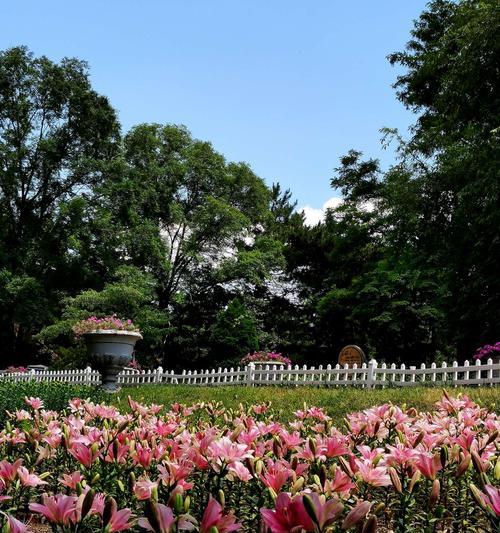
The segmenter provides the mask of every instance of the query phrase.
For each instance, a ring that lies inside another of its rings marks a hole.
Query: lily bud
[[[487,511],[487,506],[479,489],[473,484],[470,485],[470,490],[472,495],[474,499],[483,510]]]
[[[174,507],[175,511],[179,514],[182,513],[184,507],[184,503],[182,495],[179,493],[178,492],[175,496],[174,501]]]
[[[103,529],[107,526],[112,516],[117,510],[117,504],[115,499],[111,496],[106,496],[102,517],[103,525]]]
[[[435,505],[439,499],[440,493],[440,483],[438,479],[435,479],[433,483],[429,498],[429,508],[432,509]]]
[[[254,469],[255,460],[252,458],[246,458],[245,461],[245,465],[249,471],[253,478],[254,475],[255,477],[255,467]]]
[[[408,489],[409,492],[412,493],[414,488],[416,484],[420,480],[421,476],[421,475],[420,471],[416,470],[411,479],[410,482]]]
[[[259,459],[255,463],[255,472],[260,475],[261,474],[264,467],[264,465],[263,461]]]
[[[402,487],[401,482],[399,476],[397,472],[394,467],[390,467],[389,466],[388,471],[392,484],[394,488],[398,494],[402,494]]]
[[[273,440],[273,451],[274,455],[278,458],[281,458],[281,448],[279,440],[275,437]]]
[[[217,496],[217,500],[218,500],[222,508],[226,507],[225,506],[225,495],[223,491],[224,490],[219,489]]]
[[[448,460],[448,447],[445,445],[444,444],[441,448],[440,453],[440,460],[442,468],[445,468]]]
[[[209,533],[219,533],[219,531],[217,527],[216,526],[212,526],[209,530]]]
[[[90,483],[92,485],[96,483],[100,478],[100,474],[98,473],[96,473],[92,479]]]
[[[313,476],[313,481],[316,485],[321,486],[321,482],[320,477],[316,474],[314,475]]]
[[[362,533],[376,533],[377,529],[378,521],[376,516],[372,515],[371,515],[365,523],[362,530]]]
[[[379,502],[372,510],[372,512],[374,515],[378,515],[380,514],[384,511],[386,506],[385,505],[383,502]]]
[[[495,465],[494,472],[494,476],[495,480],[500,480],[500,458],[498,458]]]
[[[303,505],[307,513],[312,520],[317,524],[318,524],[318,520],[314,503],[308,494],[304,494],[302,499]]]
[[[95,495],[95,491],[93,489],[89,489],[84,498],[82,504],[81,511],[81,515],[82,521],[89,512],[92,506],[94,499]]]
[[[319,473],[320,485],[323,487],[326,481],[327,477],[327,470],[325,466],[326,465],[321,465],[320,471]]]
[[[456,476],[457,478],[460,477],[465,474],[465,473],[468,469],[471,463],[471,455],[467,453],[462,459],[457,469]]]
[[[308,440],[309,446],[309,447],[314,456],[316,456],[317,452],[317,450],[316,441],[311,437],[310,436]]]
[[[78,482],[75,487],[76,492],[79,497],[83,492],[83,489],[81,484],[82,483]]]
[[[422,431],[421,431],[415,440],[413,444],[414,449],[418,444],[420,444],[421,443],[425,436],[425,433]]]
[[[481,458],[475,450],[472,450],[471,453],[472,461],[475,468],[480,475],[483,471],[483,466]]]
[[[136,477],[134,473],[135,472],[130,472],[128,479],[128,487],[130,492],[133,492],[136,482]]]
[[[119,488],[120,491],[123,492],[125,491],[125,487],[123,483],[120,479],[117,479],[117,484]]]
[[[190,508],[191,499],[189,495],[187,495],[184,500],[184,512],[187,514]]]
[[[489,445],[489,444],[497,440],[499,434],[498,430],[495,430],[489,437],[486,443],[485,447]]]
[[[303,487],[304,483],[304,478],[301,476],[294,482],[291,488],[292,495],[293,494],[294,494],[300,490]]]

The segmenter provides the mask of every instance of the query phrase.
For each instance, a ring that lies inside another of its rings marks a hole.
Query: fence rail
[[[319,386],[328,387],[357,386],[365,388],[428,385],[460,386],[465,385],[490,386],[500,384],[500,364],[489,359],[484,363],[477,359],[472,365],[466,360],[462,366],[455,362],[449,367],[446,362],[438,366],[433,362],[429,368],[424,363],[418,368],[414,366],[378,364],[374,359],[367,364],[363,364],[360,368],[336,365],[318,366],[309,366],[256,365],[252,363],[245,367],[188,371],[184,370],[180,373],[164,370],[161,366],[154,370],[140,371],[125,368],[118,376],[118,383],[123,386],[131,386],[160,384],[204,386],[246,385]],[[99,372],[88,367],[82,370],[32,371],[21,373],[8,373],[0,374],[0,381],[53,381],[86,385],[98,385],[101,380]]]

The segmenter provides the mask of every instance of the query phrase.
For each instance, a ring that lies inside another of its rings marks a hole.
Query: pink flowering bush
[[[102,330],[115,330],[136,332],[140,331],[138,327],[134,325],[130,319],[126,320],[119,319],[114,315],[101,318],[92,316],[75,324],[72,329],[76,336],[80,336],[90,332]]]
[[[500,355],[500,342],[496,342],[495,344],[491,345],[487,345],[483,346],[477,350],[474,356],[474,359],[482,359],[486,360],[490,358],[499,357]]]
[[[6,374],[7,373],[25,373],[28,371],[26,367],[22,366],[17,367],[13,366],[10,366],[5,369]]]
[[[455,532],[498,531],[500,524],[500,421],[497,415],[475,404],[466,396],[454,398],[445,394],[432,412],[424,413],[387,404],[350,414],[339,427],[321,408],[307,407],[295,413],[295,421],[281,424],[268,404],[227,409],[220,403],[163,406],[141,404],[129,398],[129,412],[120,412],[116,407],[74,399],[63,413],[47,410],[39,397],[26,397],[25,407],[12,413],[0,432],[0,528],[7,533],[22,533],[46,521],[55,533],[127,531],[225,533],[236,531],[269,533],[386,532]]]
[[[280,353],[260,351],[248,354],[241,360],[240,364],[247,365],[252,362],[269,362],[284,363],[287,365],[291,365],[291,360]]]

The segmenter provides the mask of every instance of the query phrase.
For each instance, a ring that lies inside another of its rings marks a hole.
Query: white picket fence
[[[492,386],[500,383],[500,362],[496,363],[489,359],[484,363],[477,359],[472,365],[466,360],[462,366],[455,362],[449,367],[446,362],[439,366],[434,363],[428,368],[424,363],[418,368],[414,366],[378,364],[374,359],[360,368],[336,365],[318,366],[284,366],[272,364],[259,367],[252,363],[245,367],[188,371],[184,370],[180,373],[165,371],[160,367],[154,370],[140,371],[125,369],[119,374],[118,383],[124,386],[131,386],[160,384],[206,386],[246,385],[319,386],[327,387],[356,386],[366,388],[400,386],[435,385],[458,386],[463,385]],[[0,380],[19,381],[53,381],[76,384],[91,385],[98,385],[101,379],[99,372],[88,367],[82,370],[36,371],[21,373],[0,374]]]

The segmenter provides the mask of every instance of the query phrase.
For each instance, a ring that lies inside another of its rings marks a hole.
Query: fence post
[[[366,385],[367,388],[374,388],[375,384],[375,375],[377,366],[377,362],[375,359],[371,359],[368,364],[367,382]]]
[[[154,378],[154,382],[156,383],[160,383],[162,382],[163,374],[163,370],[162,366],[159,366],[156,370],[156,374]]]
[[[247,386],[251,386],[253,385],[254,377],[255,366],[253,362],[250,362],[247,366],[247,374],[246,378]]]
[[[87,366],[85,369],[84,380],[84,384],[86,385],[90,385],[91,383],[91,376],[92,370],[90,366]]]

